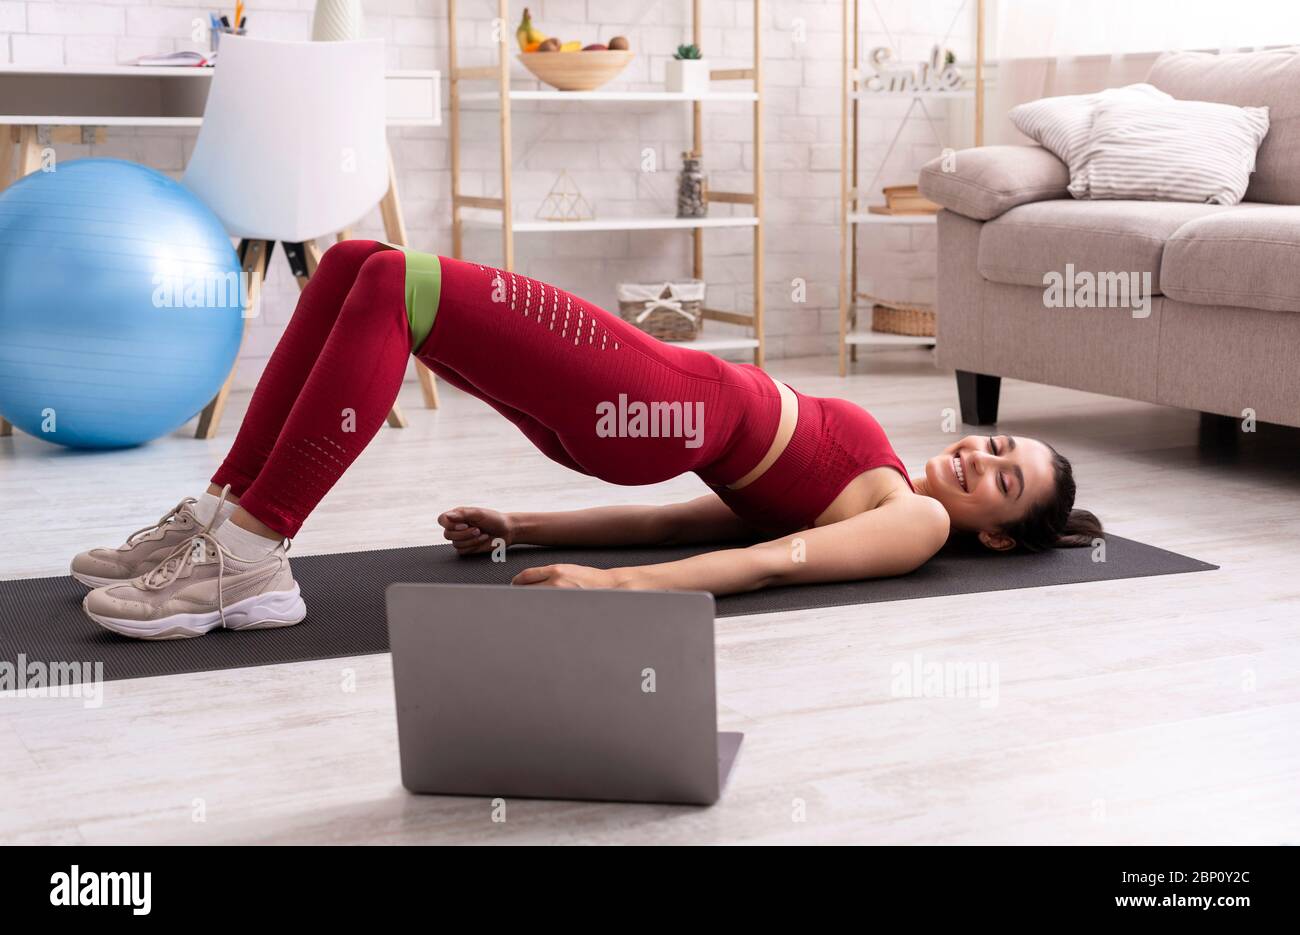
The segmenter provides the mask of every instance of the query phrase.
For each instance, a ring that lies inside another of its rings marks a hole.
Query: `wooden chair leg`
[[[417,359],[416,366],[416,371],[419,379],[426,408],[435,409],[439,408],[439,400],[435,376],[432,371]]]
[[[314,274],[321,258],[321,252],[314,240],[296,243],[283,242],[282,245],[292,273],[301,292]]]
[[[0,125],[0,192],[17,179],[17,171],[18,159],[15,149],[19,139],[18,128],[8,125]],[[9,437],[13,435],[13,425],[0,416],[0,437]]]
[[[306,242],[305,247],[309,276],[314,275],[320,261],[322,254],[315,240]]]
[[[387,240],[391,243],[408,246],[408,239],[398,193],[396,176],[390,150],[388,156],[388,168],[389,186],[380,204],[383,221]],[[435,375],[422,364],[417,362],[416,372],[420,382],[424,402],[427,408],[438,408],[439,404]],[[399,412],[398,419],[405,424]],[[390,416],[390,424],[396,424]]]
[[[389,186],[380,203],[381,213],[388,242],[405,246],[409,245],[397,188],[396,176],[390,149],[388,153],[388,172]]]
[[[243,320],[243,330],[240,344],[241,350],[246,337],[251,313],[260,299],[261,283],[265,276],[270,255],[274,246],[274,241],[242,240],[238,249],[242,272],[248,279],[247,304]],[[216,436],[233,382],[236,366],[232,365],[231,370],[216,396],[204,409],[200,415],[195,434],[195,438],[210,439]]]
[[[22,178],[40,168],[41,155],[42,149],[37,139],[37,126],[28,126],[0,125],[0,191]]]
[[[387,423],[390,427],[397,428],[404,428],[409,425],[399,405],[395,400],[387,416]]]
[[[40,169],[42,148],[39,143],[37,137],[38,128],[34,126],[23,126],[18,128],[18,162],[15,180],[26,176]]]
[[[39,169],[42,150],[37,139],[37,126],[25,126],[0,125],[0,191],[22,178]],[[11,437],[13,433],[13,425],[7,420],[0,416],[0,437]]]
[[[16,146],[19,134],[18,127],[9,125],[0,125],[0,191],[6,188],[17,179],[17,163]]]

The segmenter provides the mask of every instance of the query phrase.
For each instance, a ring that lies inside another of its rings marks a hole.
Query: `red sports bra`
[[[763,528],[795,531],[810,527],[852,480],[872,468],[886,466],[896,469],[913,489],[905,466],[895,452],[880,424],[864,409],[844,399],[808,396],[793,390],[799,406],[795,432],[778,458],[758,479],[739,490],[711,484],[714,491],[737,515]]]

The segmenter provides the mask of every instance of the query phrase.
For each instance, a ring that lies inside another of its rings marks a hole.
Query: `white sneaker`
[[[302,622],[307,611],[287,558],[287,540],[264,557],[253,561],[241,559],[223,547],[205,527],[181,543],[155,568],[132,580],[97,588],[87,594],[82,604],[88,616],[103,627],[125,636],[143,639],[174,639],[200,636],[218,628],[238,630],[286,627]]]
[[[204,526],[194,510],[197,501],[193,498],[185,498],[156,522],[131,534],[123,545],[116,548],[95,548],[76,555],[70,565],[71,576],[86,586],[93,588],[130,580],[153,569],[182,542],[188,540]]]

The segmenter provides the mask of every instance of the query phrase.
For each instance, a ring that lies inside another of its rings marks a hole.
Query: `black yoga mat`
[[[507,584],[520,569],[559,562],[607,568],[670,561],[699,553],[706,548],[560,549],[513,548],[504,563],[493,563],[487,555],[459,559],[448,544],[293,558],[293,568],[309,610],[306,621],[290,628],[240,633],[219,630],[195,639],[147,642],[133,640],[104,630],[84,616],[80,603],[86,590],[69,576],[0,581],[0,664],[26,662],[102,662],[105,680],[134,678],[361,655],[388,651],[383,590],[392,582]],[[1061,549],[1039,554],[995,554],[980,548],[948,548],[910,575],[888,579],[776,588],[716,599],[718,617],[786,611],[1211,570],[1218,566],[1116,536],[1106,537],[1106,562],[1093,562],[1091,549]]]

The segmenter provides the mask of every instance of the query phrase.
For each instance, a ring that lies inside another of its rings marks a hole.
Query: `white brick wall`
[[[770,357],[832,353],[837,338],[840,30],[840,0],[765,0],[763,9],[767,337]],[[568,170],[598,215],[673,213],[679,154],[689,146],[689,110],[683,105],[515,105],[514,192],[517,219],[531,219],[561,168]],[[0,0],[0,62],[90,64],[129,62],[141,54],[190,48],[192,25],[214,7],[191,0]],[[516,236],[519,271],[548,280],[613,308],[615,284],[620,280],[688,275],[690,236],[669,231]],[[530,0],[534,20],[545,33],[594,43],[623,33],[638,55],[621,80],[633,87],[658,87],[673,48],[690,38],[689,0]],[[450,252],[447,126],[390,132],[407,224],[414,246],[433,252]],[[903,299],[934,299],[934,238],[931,230],[867,227],[860,230],[861,287]],[[390,68],[447,68],[446,0],[365,0],[366,33],[386,40]],[[753,159],[749,105],[710,104],[706,109],[704,165],[714,189],[750,190]],[[719,230],[705,234],[711,306],[747,308],[753,293],[749,230]],[[178,177],[193,146],[193,131],[114,131],[104,145],[60,147],[59,158],[106,155],[139,161]],[[244,387],[254,383],[296,302],[297,289],[279,252],[264,291],[263,314],[252,326],[237,380]],[[953,21],[961,0],[877,0],[891,33],[909,57],[924,58]],[[752,56],[752,0],[704,0],[704,51],[715,67],[745,67]],[[495,110],[467,112],[464,125],[463,188],[467,194],[500,194]],[[314,0],[256,0],[248,13],[252,35],[285,39],[308,39]],[[918,167],[937,151],[925,118],[914,113],[877,185],[914,181]],[[461,64],[486,64],[493,60],[492,19],[497,5],[489,0],[460,0]],[[893,101],[864,105],[861,134],[865,184],[874,172],[907,105]],[[499,263],[499,235],[470,231],[465,242],[468,255]],[[889,43],[868,0],[862,0],[863,49]],[[971,23],[962,20],[947,44],[967,58]],[[357,236],[383,236],[377,209],[356,228]],[[655,150],[659,172],[639,172],[643,149]],[[807,282],[807,302],[792,303],[792,279]],[[945,134],[945,108],[929,104],[931,115]],[[525,3],[512,3],[512,31]],[[520,86],[533,87],[516,65]]]

